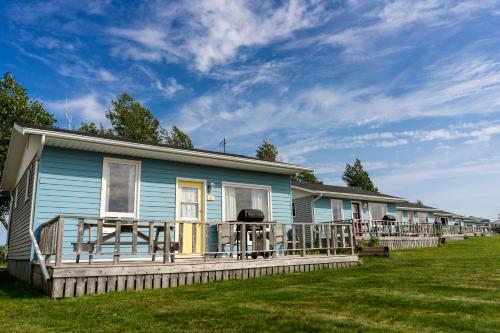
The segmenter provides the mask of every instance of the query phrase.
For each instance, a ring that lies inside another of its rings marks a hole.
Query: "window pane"
[[[258,209],[264,212],[266,222],[269,218],[269,208],[268,191],[263,189],[258,189],[229,186],[225,186],[225,217],[227,221],[232,221],[236,220],[238,213],[243,209]]]
[[[332,216],[334,221],[339,221],[343,219],[342,214],[342,200],[338,200],[334,199],[332,201]]]
[[[181,202],[192,203],[197,203],[198,201],[198,188],[194,187],[181,187]]]
[[[378,203],[372,203],[370,204],[371,214],[372,220],[382,220],[383,216],[386,215],[386,204]]]
[[[196,203],[181,203],[181,217],[184,218],[189,218],[198,219],[198,204]]]
[[[132,213],[135,211],[135,197],[136,175],[136,166],[134,165],[117,163],[109,163],[109,176],[107,182],[107,200],[106,211],[109,212]]]

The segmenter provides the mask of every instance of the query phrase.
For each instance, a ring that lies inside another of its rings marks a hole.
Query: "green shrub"
[[[378,237],[376,236],[370,236],[370,237],[368,240],[364,239],[359,242],[359,246],[362,247],[376,247],[380,245],[380,241]]]
[[[0,265],[4,265],[6,262],[6,247],[4,246],[0,246]]]

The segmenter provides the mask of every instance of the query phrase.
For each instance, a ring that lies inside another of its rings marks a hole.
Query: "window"
[[[104,158],[101,204],[101,215],[113,217],[128,217],[132,218],[137,217],[137,210],[140,167],[140,162],[136,161],[130,161],[118,159],[112,159]]]
[[[223,211],[224,215],[223,217],[225,221],[236,221],[239,212],[243,209],[258,209],[264,212],[265,221],[269,221],[271,218],[270,187],[237,184],[225,185],[223,184],[224,197],[223,199],[224,209]]]
[[[331,200],[332,214],[332,221],[339,221],[343,220],[342,211],[342,200],[334,199]]]
[[[292,202],[292,216],[295,217],[296,217],[296,207],[294,202]]]
[[[25,185],[26,183],[25,192],[25,201],[28,201],[29,197],[30,180],[30,169],[28,169],[27,172],[26,176],[26,180]]]
[[[425,212],[418,212],[418,218],[420,223],[428,223],[428,214]]]
[[[387,205],[384,203],[370,203],[370,207],[371,219],[374,220],[382,220],[382,218],[386,215],[387,209]]]
[[[180,218],[190,220],[199,220],[199,206],[200,202],[199,198],[200,198],[199,188],[186,186],[181,186],[180,191],[180,199],[181,213]]]

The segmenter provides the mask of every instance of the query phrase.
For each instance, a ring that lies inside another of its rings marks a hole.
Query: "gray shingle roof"
[[[392,199],[401,200],[401,198],[384,194],[377,192],[367,191],[359,188],[347,187],[331,185],[319,184],[315,184],[299,182],[292,182],[292,186],[308,190],[320,192],[330,192],[346,194],[357,195],[378,197],[388,199]]]
[[[424,205],[418,204],[419,203],[414,203],[407,201],[403,201],[405,202],[401,202],[397,203],[397,208],[404,208],[423,209],[430,209],[435,210],[436,208]]]

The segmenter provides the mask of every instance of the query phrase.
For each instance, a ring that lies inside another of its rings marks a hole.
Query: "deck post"
[[[163,262],[164,264],[170,261],[170,250],[171,244],[170,246],[171,240],[170,229],[170,225],[168,222],[164,222],[164,245],[163,243],[164,251]]]
[[[242,223],[241,225],[240,223],[240,246],[241,256],[241,260],[246,260],[247,250],[247,239],[246,228],[246,224]]]
[[[338,240],[337,229],[337,225],[333,225],[332,232],[333,251],[333,255],[336,255],[337,253]]]
[[[230,231],[229,237],[230,247],[229,251],[230,253],[230,257],[233,257],[234,245],[234,231],[233,233],[234,224],[229,223],[230,229],[229,227]]]
[[[77,248],[76,263],[79,263],[80,261],[81,254],[83,249],[83,245],[84,227],[84,219],[82,218],[78,218],[78,227],[77,244]]]
[[[202,246],[203,253],[203,257],[204,261],[207,261],[209,256],[208,252],[210,251],[209,246],[208,248],[209,242],[209,229],[210,225],[206,223],[203,223],[202,226],[202,232],[203,238],[202,236],[203,241]]]
[[[88,260],[89,264],[92,264],[93,262],[93,240],[92,231],[92,227],[89,223],[88,229],[89,233],[88,232],[89,246],[89,251]]]
[[[306,256],[306,237],[305,228],[305,224],[301,224],[302,228],[301,232],[302,234],[302,241],[301,252],[301,256],[304,257]]]
[[[331,254],[331,244],[330,240],[331,236],[331,224],[326,224],[328,225],[325,225],[326,245],[326,249],[327,247],[326,253],[329,257]]]
[[[138,222],[137,220],[133,220],[132,233],[132,254],[137,254],[137,247],[138,229]]]
[[[272,257],[275,258],[276,258],[277,250],[276,229],[275,230],[276,226],[275,224],[270,224],[270,231],[271,235],[270,235],[272,242],[272,250],[273,248]]]
[[[295,255],[296,245],[297,245],[296,242],[297,238],[296,231],[296,225],[292,224],[292,255]]]
[[[121,221],[117,220],[115,222],[115,242],[114,251],[113,264],[116,265],[119,263],[120,250],[121,226]]]
[[[348,225],[348,227],[350,238],[351,251],[351,255],[354,255],[355,253],[355,239],[354,234],[352,228],[352,226]]]
[[[197,253],[197,239],[198,239],[197,235],[199,223],[190,223],[192,231],[191,233],[192,235],[192,254]]]
[[[98,219],[97,224],[97,232],[96,249],[96,253],[99,254],[101,253],[102,246],[103,240],[103,228],[104,220],[102,219]]]
[[[63,241],[64,229],[64,217],[59,216],[57,223],[56,249],[56,266],[60,266],[62,262]]]
[[[155,259],[154,255],[155,249],[155,238],[153,237],[154,231],[154,223],[153,221],[149,221],[148,226],[148,237],[149,235],[148,242],[148,254],[153,255],[152,261],[156,260]]]

